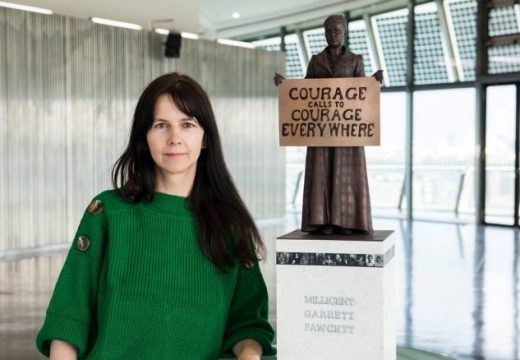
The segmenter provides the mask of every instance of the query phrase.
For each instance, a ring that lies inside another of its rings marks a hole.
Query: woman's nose
[[[178,129],[173,128],[170,130],[168,143],[174,145],[179,144],[181,143],[180,132]]]

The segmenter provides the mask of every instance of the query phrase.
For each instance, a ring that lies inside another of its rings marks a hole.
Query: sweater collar
[[[142,206],[148,210],[159,213],[169,216],[184,216],[193,217],[194,213],[192,209],[193,203],[191,199],[187,197],[172,195],[160,192],[154,192],[153,198],[151,202],[143,201]]]

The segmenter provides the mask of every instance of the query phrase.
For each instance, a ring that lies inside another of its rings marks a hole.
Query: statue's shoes
[[[339,228],[339,233],[343,235],[349,235],[354,234],[354,231],[350,229],[344,228]]]
[[[320,233],[324,235],[331,235],[335,233],[335,229],[334,226],[330,225],[323,225],[318,229],[319,233]]]

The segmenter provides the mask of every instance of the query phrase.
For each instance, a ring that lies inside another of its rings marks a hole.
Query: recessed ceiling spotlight
[[[49,15],[54,14],[51,10],[43,8],[36,7],[17,4],[13,3],[5,2],[0,1],[0,7],[13,8],[13,9],[22,10],[26,11],[39,13]]]
[[[239,13],[235,11],[232,15],[232,18],[235,19],[239,19],[240,17],[240,13]]]

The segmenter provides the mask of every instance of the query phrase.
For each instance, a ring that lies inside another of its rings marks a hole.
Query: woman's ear
[[[207,147],[207,144],[206,135],[204,135],[202,140],[202,144],[201,148],[204,149],[208,148]]]

